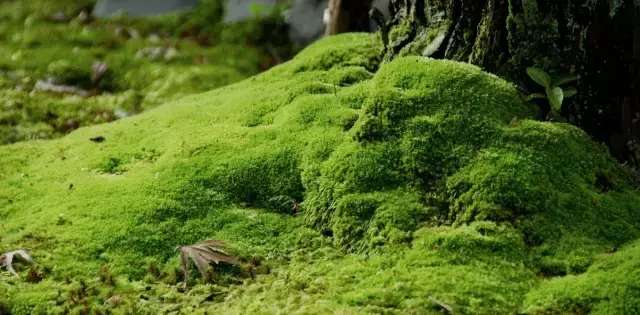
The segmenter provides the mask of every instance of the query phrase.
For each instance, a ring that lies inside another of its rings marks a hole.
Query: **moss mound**
[[[607,314],[634,314],[640,312],[640,292],[637,284],[640,279],[639,263],[640,253],[639,241],[635,241],[614,253],[615,249],[610,252],[596,257],[593,263],[584,274],[552,279],[544,282],[537,288],[527,294],[527,313],[547,313],[551,312],[574,313]]]
[[[348,34],[326,39],[301,52],[294,60],[237,84],[174,101],[140,115],[104,125],[82,128],[59,140],[22,143],[0,147],[0,251],[21,247],[31,248],[40,265],[34,271],[42,274],[34,284],[13,280],[0,284],[0,302],[16,313],[60,313],[83,310],[152,313],[178,310],[184,313],[212,310],[228,313],[274,313],[281,311],[308,313],[436,313],[448,309],[467,314],[562,312],[568,310],[623,310],[606,303],[617,291],[632,290],[622,273],[634,266],[626,261],[638,251],[628,243],[638,238],[640,194],[631,187],[625,174],[602,146],[592,143],[582,131],[568,125],[531,121],[532,109],[522,101],[513,85],[468,64],[409,57],[380,65],[378,40],[367,35]],[[175,246],[216,238],[232,243],[234,252],[264,274],[253,278],[241,270],[219,269],[214,284],[198,283],[189,293],[178,292]],[[605,275],[621,279],[606,289],[598,285]],[[608,258],[606,252],[619,247],[624,249]],[[563,296],[552,292],[565,288],[572,290]]]

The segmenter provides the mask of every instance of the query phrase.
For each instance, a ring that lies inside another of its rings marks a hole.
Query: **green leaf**
[[[532,93],[527,97],[527,101],[530,101],[534,99],[545,99],[547,98],[545,94],[539,93]]]
[[[564,93],[561,87],[555,87],[546,90],[548,99],[551,106],[554,110],[559,111],[560,111],[564,98]]]
[[[553,82],[553,86],[558,86],[572,82],[576,81],[579,78],[575,75],[565,75],[554,79]]]
[[[568,88],[563,90],[564,94],[564,98],[567,98],[575,96],[577,93],[577,89],[573,88]]]
[[[539,68],[534,67],[530,67],[526,69],[528,76],[534,81],[543,87],[548,88],[551,86],[551,77],[543,70]]]

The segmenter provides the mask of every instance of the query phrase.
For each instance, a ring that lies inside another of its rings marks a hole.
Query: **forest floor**
[[[67,80],[64,84],[103,92],[87,97],[24,91],[49,76],[59,79],[80,63],[62,53],[30,67],[34,58],[21,58],[55,44],[35,44],[35,49],[20,49],[28,36],[21,32],[19,44],[5,41],[6,49],[19,56],[5,73],[11,73],[6,90],[25,94],[35,112],[50,102],[92,104],[136,114],[96,126],[94,117],[76,125],[84,128],[14,138],[10,142],[32,138],[58,138],[17,142],[0,146],[0,253],[27,248],[36,263],[14,265],[20,277],[0,269],[0,314],[578,314],[640,314],[640,194],[629,173],[580,129],[564,123],[535,121],[535,107],[525,102],[514,85],[473,65],[418,57],[401,57],[382,63],[380,39],[370,34],[345,34],[324,39],[306,48],[290,61],[240,81],[261,67],[261,54],[238,48],[239,64],[195,63],[234,51],[179,42],[175,59],[130,58],[163,38],[124,39],[117,50],[87,46],[82,75],[91,77],[95,59],[116,70],[113,81],[137,85],[107,89],[93,82],[85,87]],[[179,251],[206,240],[224,241],[226,253],[210,254],[234,263],[216,264],[206,280],[193,271],[184,284]],[[186,80],[164,89],[170,71],[180,72],[186,68]],[[118,100],[130,93],[138,107],[124,107]],[[58,117],[78,117],[78,113],[56,106]],[[216,66],[231,74],[218,81]],[[85,29],[86,25],[59,26],[62,35],[67,27]],[[31,120],[51,126],[42,116]],[[143,78],[157,70],[156,80]]]

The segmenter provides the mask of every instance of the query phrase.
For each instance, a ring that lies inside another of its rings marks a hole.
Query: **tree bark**
[[[326,27],[325,36],[334,35],[345,31],[346,22],[345,24],[344,19],[345,14],[342,12],[340,10],[342,4],[342,0],[330,0],[328,5],[327,12],[325,12],[325,17]]]
[[[328,13],[329,13],[325,35],[332,35],[345,32],[354,31],[369,31],[369,18],[368,14],[372,1],[373,0],[329,0]]]
[[[580,77],[576,84],[579,94],[565,102],[561,112],[569,121],[583,128],[596,139],[608,144],[613,154],[620,159],[640,165],[640,4],[632,0],[392,0],[390,6],[392,17],[381,25],[386,60],[401,55],[421,55],[469,62],[514,81],[526,91],[535,91],[538,87],[526,77],[525,68],[532,66],[540,67],[553,74],[575,74]]]

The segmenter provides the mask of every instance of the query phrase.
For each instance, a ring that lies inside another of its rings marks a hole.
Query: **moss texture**
[[[640,306],[635,298],[618,305],[619,291],[634,297],[634,262],[639,256],[635,242],[640,232],[640,195],[605,149],[572,125],[530,121],[534,109],[523,102],[514,86],[469,64],[407,56],[381,65],[379,42],[367,34],[345,34],[313,44],[291,61],[239,83],[172,102],[145,113],[108,124],[82,128],[59,140],[27,142],[0,147],[0,251],[21,247],[31,248],[39,266],[30,271],[32,283],[1,275],[0,300],[15,314],[82,312],[149,313],[279,313],[431,314],[451,309],[460,314],[545,313],[588,310],[621,314]],[[250,267],[218,269],[213,285],[191,280],[191,291],[179,293],[175,246],[205,239],[225,239]],[[606,278],[619,279],[605,287]],[[103,142],[89,141],[102,136]]]

